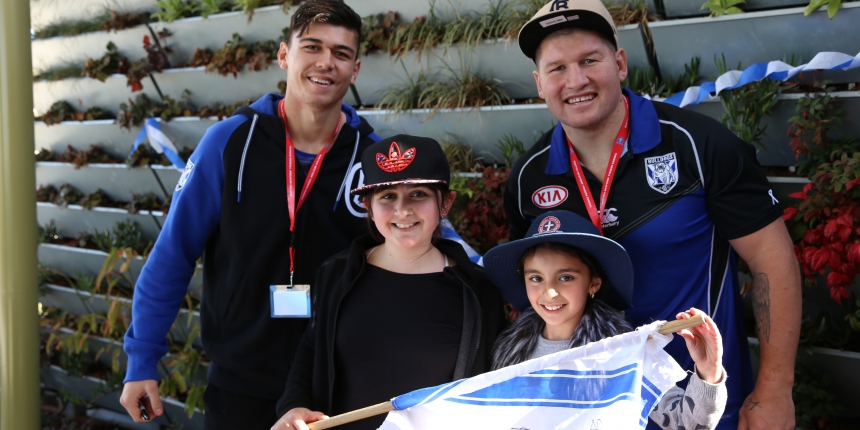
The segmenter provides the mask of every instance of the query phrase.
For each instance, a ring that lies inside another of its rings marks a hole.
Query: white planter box
[[[158,11],[157,0],[74,0],[70,1],[30,0],[31,27],[38,30],[48,25],[62,21],[92,19],[102,14],[105,9],[114,10],[122,13],[135,12],[153,12]]]
[[[79,189],[82,193],[87,194],[94,192],[98,189],[102,189],[115,201],[132,202],[134,194],[141,195],[152,191],[164,200],[164,192],[171,196],[182,172],[170,166],[162,166],[140,167],[130,168],[123,164],[90,164],[77,169],[71,163],[49,162],[37,162],[36,167],[36,178],[38,186],[50,184],[59,187],[63,182],[68,183]],[[159,179],[163,185],[164,191],[159,184]]]
[[[97,276],[101,270],[107,255],[102,251],[78,248],[61,245],[43,243],[38,246],[38,260],[49,267],[56,269],[69,276],[74,276],[77,271],[92,276]],[[202,265],[198,267],[189,283],[189,292],[194,293],[197,297],[201,297],[202,279]],[[135,282],[141,271],[144,263],[142,257],[136,257],[130,262],[129,277]]]
[[[521,140],[527,149],[540,136],[555,125],[556,121],[544,104],[536,104],[470,109],[440,110],[433,115],[427,110],[416,110],[395,114],[385,111],[365,111],[361,114],[370,122],[380,136],[389,136],[402,133],[431,137],[440,141],[454,138],[461,143],[471,145],[474,155],[488,157],[489,162],[496,158],[501,158],[501,154],[495,145],[507,134],[512,134]]]
[[[120,352],[118,357],[119,367],[122,371],[126,371],[128,358],[123,348],[123,342],[118,340],[113,340],[98,336],[92,335],[88,335],[86,340],[89,345],[89,350],[92,355],[101,350],[105,351],[98,356],[98,362],[104,366],[111,367],[112,363],[112,350],[119,350]],[[201,363],[197,373],[194,378],[196,383],[203,384],[207,384],[207,379],[208,363]],[[66,337],[77,332],[73,330],[65,327],[60,327],[57,332],[58,336]],[[169,376],[164,372],[163,367],[159,366],[157,368],[160,378],[168,378]],[[161,360],[165,365],[176,356],[167,354]]]
[[[62,153],[68,145],[81,149],[86,149],[93,144],[98,144],[107,152],[119,157],[127,157],[141,128],[134,128],[130,131],[123,129],[112,120],[99,120],[95,121],[67,121],[50,126],[40,121],[34,122],[35,145],[36,149],[43,148]],[[179,117],[167,122],[159,120],[161,129],[171,140],[177,148],[187,147],[195,148],[208,127],[216,123],[218,118],[201,119],[197,117]]]
[[[128,213],[125,209],[96,207],[89,210],[77,205],[59,206],[52,203],[42,202],[37,202],[37,224],[44,226],[54,221],[60,235],[67,237],[74,238],[85,232],[112,230],[115,225],[119,222],[130,220],[134,222],[141,233],[141,243],[145,244],[148,240],[154,242],[160,233],[165,217],[163,212],[153,211],[140,211],[134,214]]]
[[[763,166],[792,166],[796,164],[796,159],[789,145],[789,139],[786,134],[790,126],[789,119],[797,114],[795,110],[797,100],[806,95],[802,94],[783,94],[770,115],[765,117],[762,123],[767,125],[763,143],[768,150],[758,152],[757,156]],[[841,99],[840,109],[845,110],[844,123],[839,127],[839,131],[847,135],[860,136],[860,122],[851,119],[860,116],[860,91],[847,91],[845,92],[833,92],[833,96]],[[724,111],[720,99],[716,99],[684,107],[719,120]]]
[[[703,16],[712,13],[709,9],[701,9],[702,5],[707,2],[704,0],[663,0],[663,5],[666,17]],[[747,0],[746,4],[739,7],[745,11],[752,11],[764,9],[781,8],[804,5],[804,6],[810,2],[803,0]]]
[[[850,37],[856,34],[856,23],[860,21],[860,3],[844,3],[833,20],[829,20],[826,10],[820,10],[806,17],[803,16],[804,7],[769,11],[745,13],[714,18],[697,18],[649,23],[662,76],[678,76],[684,72],[684,64],[689,62],[694,55],[701,59],[700,75],[709,81],[718,74],[714,62],[714,56],[725,54],[727,66],[734,69],[740,61],[745,68],[755,63],[789,58],[793,54],[799,55],[804,63],[810,61],[816,53],[827,51],[834,51],[854,55],[860,52],[860,37]],[[829,75],[840,82],[858,82],[857,73],[840,72]]]
[[[66,392],[89,401],[93,400],[101,390],[101,387],[106,387],[106,382],[97,378],[86,376],[79,378],[68,374],[64,369],[53,365],[49,367],[41,369],[40,373],[42,382],[47,386],[62,392]],[[162,398],[162,403],[167,414],[175,425],[179,424],[185,430],[203,430],[203,412],[197,410],[190,420],[184,410],[184,404],[172,398]],[[122,413],[127,413],[118,401],[122,388],[99,398],[93,404],[107,409]],[[168,420],[163,417],[158,417],[153,421],[163,426],[168,425]]]
[[[440,77],[448,76],[446,64],[457,71],[468,69],[473,73],[486,77],[500,80],[502,86],[513,99],[534,98],[538,96],[533,74],[535,64],[521,52],[515,39],[499,39],[480,43],[476,46],[455,45],[446,50],[437,48],[427,55],[412,51],[397,60],[382,52],[373,53],[363,58],[360,72],[355,84],[363,105],[374,105],[382,98],[381,92],[384,88],[407,81],[407,72],[414,77],[421,69],[432,75],[436,74]],[[644,42],[639,24],[618,27],[620,45],[627,51],[630,65],[644,68],[648,63]]]
[[[88,314],[94,312],[102,314],[106,314],[114,300],[119,300],[122,314],[130,315],[132,303],[131,299],[121,298],[108,298],[102,294],[92,294],[72,288],[49,284],[45,286],[46,292],[40,296],[40,303],[45,306],[50,306],[70,313],[77,316]],[[171,328],[170,333],[175,339],[186,340],[186,334],[199,322],[199,311],[190,312],[191,316],[189,319],[189,311],[181,308],[175,322]],[[193,345],[202,348],[202,344],[199,335]]]

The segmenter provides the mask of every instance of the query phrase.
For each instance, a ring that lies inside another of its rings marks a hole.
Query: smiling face
[[[287,70],[287,84],[286,97],[289,104],[301,103],[309,107],[320,109],[330,108],[334,105],[339,106],[350,85],[354,83],[358,75],[361,62],[357,59],[358,49],[356,32],[342,26],[337,26],[319,22],[312,22],[307,31],[300,35],[296,31],[292,34],[289,45],[282,42],[278,54],[279,67]]]
[[[434,233],[442,218],[450,209],[456,193],[452,191],[440,196],[432,187],[425,185],[417,185],[403,184],[389,187],[372,193],[367,199],[370,206],[369,214],[379,232],[385,239],[386,244],[390,244],[402,248],[412,248],[430,245]]]
[[[549,340],[562,340],[569,339],[582,318],[588,296],[599,291],[603,279],[593,275],[588,266],[580,259],[570,254],[538,245],[530,255],[527,253],[523,261],[523,272],[528,297],[531,305],[546,324],[542,335]]]
[[[565,126],[582,130],[594,130],[599,128],[620,110],[623,116],[620,82],[627,77],[627,59],[624,49],[614,50],[611,44],[592,31],[577,29],[568,31],[562,30],[551,34],[544,39],[538,49],[536,59],[537,70],[533,72],[540,97],[545,99],[549,110]]]

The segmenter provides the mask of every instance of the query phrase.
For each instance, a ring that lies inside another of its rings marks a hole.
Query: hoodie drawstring
[[[258,117],[256,113],[253,118],[250,130],[244,147],[240,163],[240,167],[238,176],[237,197],[237,202],[241,201],[242,184],[243,174],[246,158],[247,153],[252,137]]]
[[[359,145],[360,137],[360,132],[356,130],[356,138],[353,151],[350,162],[347,166],[346,172],[342,183],[340,188],[333,208],[333,213],[337,208],[338,204],[343,194],[347,193],[349,192],[344,190],[350,185],[347,182],[349,178],[349,174],[352,169],[353,164],[356,156]]]

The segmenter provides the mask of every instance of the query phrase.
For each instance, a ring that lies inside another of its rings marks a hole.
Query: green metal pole
[[[0,109],[0,430],[36,430],[40,428],[38,295],[36,273],[36,231],[34,137],[29,0],[0,0]]]

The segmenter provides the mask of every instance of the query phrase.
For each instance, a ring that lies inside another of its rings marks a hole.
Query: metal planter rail
[[[63,183],[68,183],[74,186],[86,194],[94,192],[98,189],[103,189],[113,200],[127,202],[132,201],[134,195],[142,195],[148,192],[153,192],[163,199],[172,194],[181,172],[172,166],[155,165],[151,166],[130,168],[124,164],[89,164],[77,169],[72,163],[54,162],[37,162],[36,167],[36,177],[38,186],[50,184],[58,187]]]
[[[649,23],[661,72],[664,77],[681,75],[684,71],[684,66],[694,55],[701,59],[700,75],[709,79],[718,74],[713,57],[725,54],[727,66],[734,69],[740,61],[744,68],[755,63],[790,58],[792,54],[800,56],[803,62],[810,61],[818,52],[833,51],[854,55],[860,51],[860,38],[847,36],[856,33],[856,23],[860,21],[860,3],[843,3],[833,20],[828,20],[827,10],[820,10],[804,17],[804,8],[795,8],[738,14],[713,18],[696,18]],[[842,82],[857,82],[860,72],[839,72],[827,74],[832,79]]]

